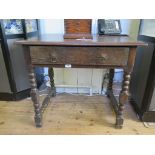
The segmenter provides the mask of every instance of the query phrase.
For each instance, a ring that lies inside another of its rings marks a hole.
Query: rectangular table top
[[[25,40],[16,41],[16,44],[18,44],[30,46],[40,45],[41,46],[61,46],[115,46],[122,47],[120,46],[127,47],[145,46],[147,46],[147,43],[142,42],[127,36],[110,36],[106,35],[102,36],[97,35],[93,35],[93,38],[91,39],[84,39],[86,38],[78,39],[64,39],[63,34],[48,34],[46,35],[41,35],[35,38],[32,38]]]

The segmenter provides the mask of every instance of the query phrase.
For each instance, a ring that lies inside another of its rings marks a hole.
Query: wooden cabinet
[[[140,28],[139,33],[138,40],[148,43],[148,47],[138,47],[137,50],[137,54],[135,64],[131,78],[131,85],[130,89],[131,95],[131,102],[135,110],[139,116],[141,120],[148,122],[155,122],[155,34],[154,32],[155,20],[141,20]],[[152,26],[152,33],[151,31],[151,27],[148,27],[149,25]]]
[[[0,75],[0,100],[16,100],[24,98],[28,96],[30,91],[30,86],[28,78],[28,75],[25,63],[23,52],[21,47],[16,45],[14,42],[16,41],[39,36],[38,35],[38,21],[34,19],[1,19],[0,22]]]

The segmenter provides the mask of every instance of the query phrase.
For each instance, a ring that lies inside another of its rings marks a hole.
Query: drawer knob
[[[96,59],[98,61],[103,61],[107,60],[107,56],[105,55],[101,55],[103,56],[97,56]]]
[[[51,61],[52,63],[56,63],[57,62],[57,58],[53,56],[51,56]]]

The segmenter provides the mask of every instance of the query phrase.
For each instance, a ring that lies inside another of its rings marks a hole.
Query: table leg
[[[119,96],[119,100],[118,111],[116,115],[116,128],[121,128],[123,127],[124,117],[123,119],[123,114],[124,104],[128,101],[129,91],[130,77],[130,73],[124,71],[124,77],[122,85],[122,89]]]
[[[48,70],[49,75],[50,79],[51,88],[52,92],[52,95],[53,97],[56,96],[56,90],[54,82],[54,72],[53,67],[49,67]]]
[[[107,92],[110,91],[112,91],[113,90],[112,86],[113,88],[113,83],[114,73],[114,69],[110,69],[109,74],[109,82],[107,88]],[[108,92],[107,95],[109,98]]]
[[[36,77],[35,79],[34,69],[32,64],[29,64],[29,77],[31,88],[31,98],[33,102],[35,114],[35,118],[34,116],[36,127],[41,127],[42,125],[42,117],[41,113],[40,108],[39,98],[38,91],[36,83]]]

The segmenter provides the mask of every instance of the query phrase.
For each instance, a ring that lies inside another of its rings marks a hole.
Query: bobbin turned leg
[[[130,77],[130,73],[124,72],[124,79],[122,85],[122,89],[119,96],[119,102],[118,111],[116,117],[116,128],[122,128],[123,126],[123,120],[124,122],[123,114],[124,104],[128,101],[129,91]]]
[[[25,59],[27,66],[29,77],[30,84],[31,88],[31,98],[33,103],[35,115],[34,117],[35,121],[36,127],[41,127],[42,125],[42,117],[41,113],[40,108],[39,98],[38,91],[36,83],[36,80],[34,72],[34,68],[31,61],[30,50],[31,49],[27,46],[23,46],[23,50],[25,57]]]
[[[51,88],[52,92],[52,96],[55,97],[56,95],[56,90],[54,82],[54,72],[53,67],[49,67],[48,70],[49,75],[50,79]]]
[[[107,95],[109,98],[108,91],[113,91],[113,83],[114,73],[114,69],[110,69],[109,74],[109,82],[107,88]]]
[[[39,98],[38,91],[37,87],[36,82],[34,71],[33,65],[31,64],[29,64],[29,77],[31,88],[31,98],[33,102],[35,114],[35,118],[34,116],[36,127],[41,127],[42,125],[42,117],[41,113],[40,108]]]

